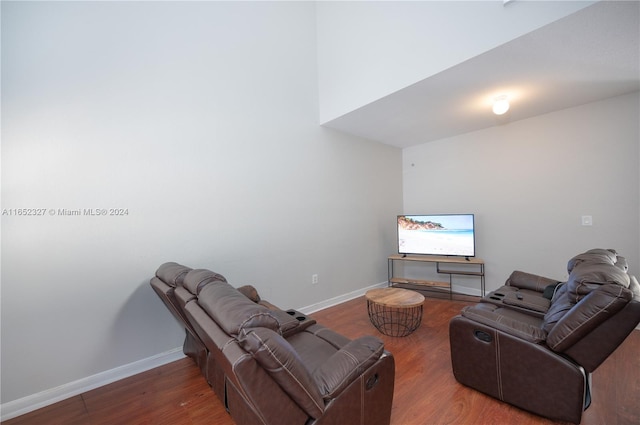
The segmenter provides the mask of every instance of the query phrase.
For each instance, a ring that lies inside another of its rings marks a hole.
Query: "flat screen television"
[[[398,253],[404,254],[475,257],[475,237],[474,214],[440,214],[438,215],[398,215],[397,219]]]

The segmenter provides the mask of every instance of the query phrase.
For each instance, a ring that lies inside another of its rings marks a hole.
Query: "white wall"
[[[159,265],[167,260],[221,272],[233,285],[254,284],[263,297],[282,307],[303,307],[386,281],[386,256],[393,251],[394,217],[401,208],[401,150],[321,128],[318,124],[315,6],[307,2],[113,2],[2,2],[2,209],[43,208],[44,216],[2,215],[2,404],[10,402],[171,350],[181,344],[182,332],[147,283]],[[59,210],[128,208],[126,216],[62,216]],[[319,274],[319,285],[310,286],[313,273]]]
[[[566,278],[566,263],[574,255],[591,248],[614,248],[629,259],[631,274],[640,275],[640,230],[638,219],[640,215],[639,132],[639,94],[631,94],[560,111],[513,123],[409,148],[403,150],[404,213],[475,213],[477,229],[477,256],[486,260],[487,289],[499,287],[513,270],[521,270],[560,279]],[[582,215],[592,215],[593,227],[581,226]]]
[[[320,122],[325,123],[347,113],[422,80],[590,5],[596,1],[517,1],[504,5],[503,0],[481,1],[350,1],[318,2],[318,59],[320,98]]]

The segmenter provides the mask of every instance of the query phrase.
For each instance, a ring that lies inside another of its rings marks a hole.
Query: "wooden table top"
[[[385,305],[391,307],[413,307],[421,305],[425,299],[423,295],[415,291],[398,288],[380,288],[367,291],[365,295],[366,299],[378,304]]]

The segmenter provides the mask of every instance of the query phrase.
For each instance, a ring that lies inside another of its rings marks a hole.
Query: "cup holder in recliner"
[[[295,319],[301,322],[307,319],[307,317],[301,313],[298,312],[294,310],[287,310],[286,313],[292,316],[294,316]]]
[[[494,300],[501,301],[505,295],[503,293],[495,292],[490,294],[489,294],[488,298]]]

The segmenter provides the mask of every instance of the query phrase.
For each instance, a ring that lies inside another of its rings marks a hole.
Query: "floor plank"
[[[511,424],[530,425],[563,424],[528,413],[456,383],[451,370],[448,336],[448,323],[468,302],[426,298],[422,324],[416,332],[406,337],[391,337],[380,334],[369,321],[364,296],[313,314],[318,322],[350,338],[371,334],[380,337],[396,360],[396,376],[391,425],[456,425]],[[95,425],[120,424],[147,425],[233,425],[233,422],[191,359],[182,359],[4,422],[5,425]],[[583,415],[582,425],[638,425],[640,420],[640,331],[636,331],[593,373],[593,403]]]

